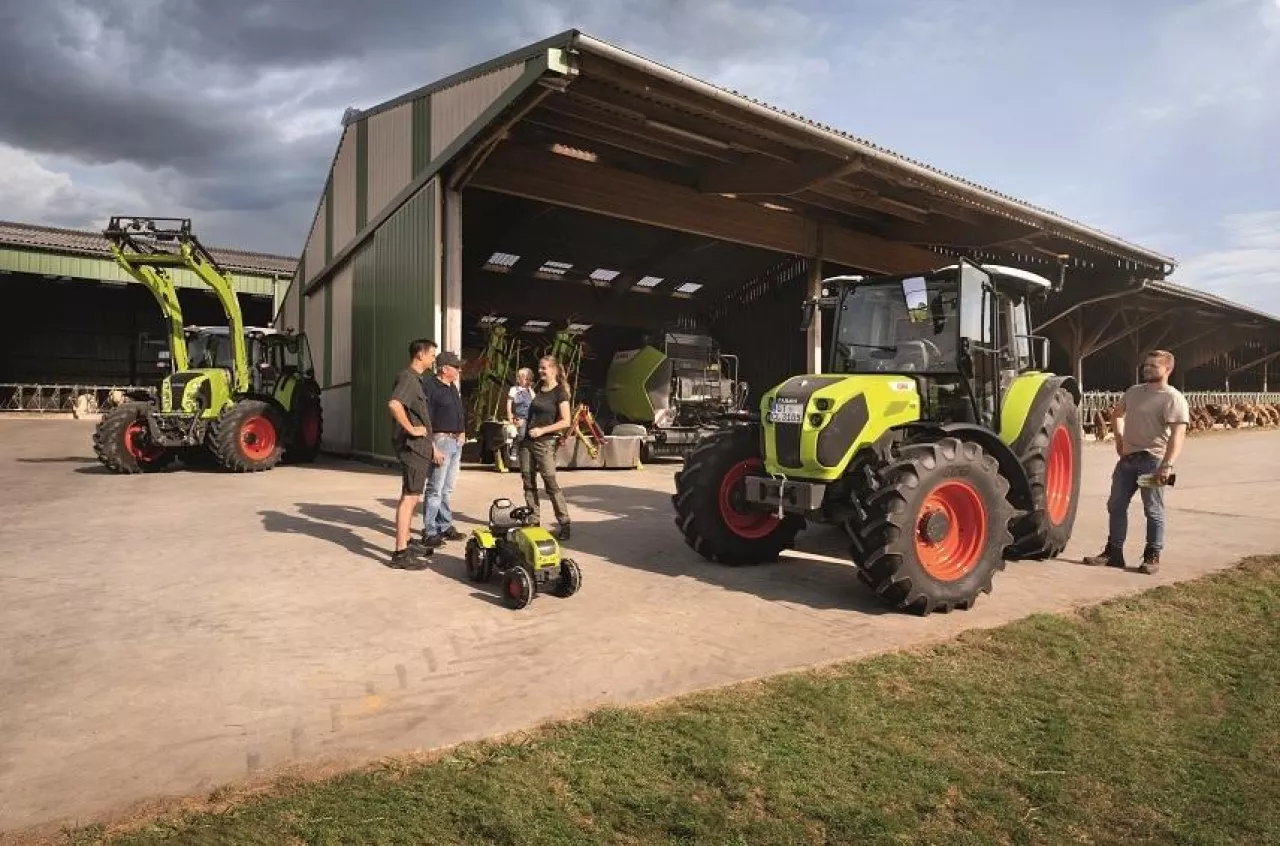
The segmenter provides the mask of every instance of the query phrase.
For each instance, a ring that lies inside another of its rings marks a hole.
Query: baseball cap
[[[455,353],[446,351],[439,354],[436,360],[436,366],[452,366],[456,368],[461,368],[463,364],[462,359]]]

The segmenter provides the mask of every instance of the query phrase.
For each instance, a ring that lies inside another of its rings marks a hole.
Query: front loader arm
[[[175,288],[165,268],[186,268],[214,291],[227,317],[233,349],[233,391],[240,393],[249,391],[250,381],[243,317],[238,300],[229,278],[191,231],[190,220],[180,219],[112,217],[104,235],[110,243],[117,262],[132,276],[147,287],[160,303],[162,311],[170,322],[170,339],[178,369],[185,370],[188,366],[182,315]],[[177,252],[161,249],[160,245],[169,242],[176,244]],[[178,223],[176,228],[162,225]]]
[[[184,332],[184,318],[175,287],[168,273],[162,268],[134,264],[121,248],[117,244],[111,243],[111,250],[117,264],[151,292],[159,305],[163,316],[168,324],[170,352],[173,358],[173,367],[175,371],[185,371],[189,366],[187,347]]]

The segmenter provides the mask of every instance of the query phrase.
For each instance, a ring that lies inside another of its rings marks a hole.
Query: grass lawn
[[[99,829],[68,832],[69,842],[241,844],[598,844],[933,843],[1280,843],[1280,556],[1250,559],[1231,571],[1067,616],[1040,616],[912,654],[898,654],[689,698],[644,711],[613,710],[534,733],[521,743],[470,745],[428,765],[386,765],[319,783],[282,785],[270,794],[108,837]]]

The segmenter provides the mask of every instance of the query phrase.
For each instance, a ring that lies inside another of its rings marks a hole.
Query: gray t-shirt
[[[1189,405],[1181,392],[1171,386],[1149,386],[1145,384],[1137,384],[1128,389],[1122,397],[1118,407],[1124,411],[1123,435],[1124,451],[1126,455],[1145,450],[1159,458],[1164,456],[1172,432],[1171,425],[1180,423],[1189,424]]]
[[[406,368],[398,374],[392,393],[392,398],[400,401],[411,424],[424,426],[430,434],[432,428],[420,374],[410,368]],[[397,454],[407,450],[423,457],[429,458],[433,456],[433,445],[430,437],[415,438],[409,435],[393,418],[392,442]]]

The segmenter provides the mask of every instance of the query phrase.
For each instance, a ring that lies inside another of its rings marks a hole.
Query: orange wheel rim
[[[757,457],[738,462],[732,466],[722,479],[719,491],[718,502],[721,517],[729,531],[747,540],[756,540],[766,537],[776,529],[780,522],[775,514],[747,510],[745,506],[745,490],[746,478],[754,472],[763,472],[763,463]]]
[[[126,428],[124,436],[126,449],[136,461],[149,462],[157,460],[163,452],[163,449],[149,442],[149,432],[147,426],[141,421],[135,421]]]
[[[242,450],[245,456],[252,460],[263,460],[269,457],[275,449],[276,443],[276,429],[269,420],[262,416],[255,416],[245,421],[240,430],[240,441]]]
[[[955,581],[972,572],[981,558],[986,545],[987,535],[987,511],[979,493],[970,483],[959,481],[948,481],[940,484],[927,495],[919,513],[915,534],[915,551],[923,569],[933,578],[943,581]]]
[[[1048,453],[1046,475],[1046,511],[1052,525],[1061,525],[1066,518],[1072,495],[1072,472],[1074,460],[1073,447],[1069,432],[1065,426],[1058,426],[1052,437]]]

